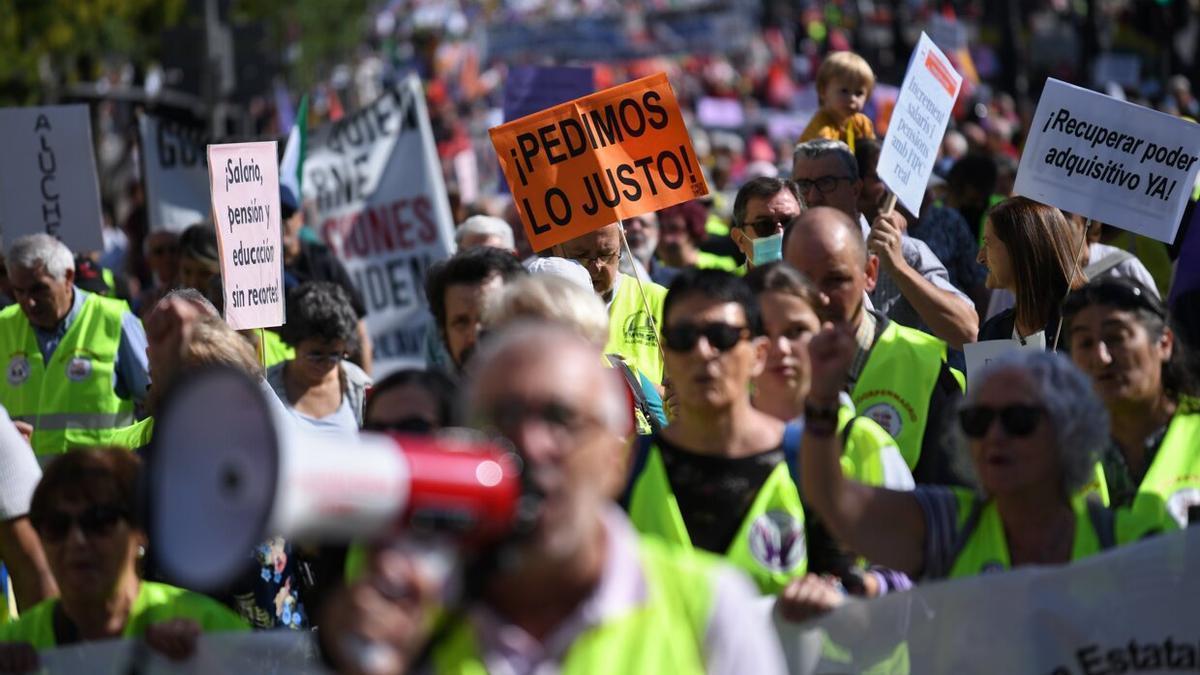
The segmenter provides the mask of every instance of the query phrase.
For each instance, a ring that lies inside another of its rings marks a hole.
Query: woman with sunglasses
[[[1125,510],[1112,511],[1080,492],[1092,477],[1097,454],[1104,445],[1108,415],[1085,377],[1064,358],[1052,353],[1023,351],[1005,356],[989,365],[972,386],[960,412],[961,456],[978,483],[975,489],[920,485],[910,493],[869,486],[847,478],[839,461],[833,426],[806,425],[801,470],[804,494],[836,537],[875,562],[926,580],[969,576],[1033,564],[1064,564],[1175,525],[1169,521],[1145,519]],[[842,377],[854,355],[854,338],[844,329],[829,327],[809,343],[815,378]]]
[[[247,630],[240,617],[213,599],[173,586],[141,580],[139,566],[148,540],[137,516],[136,487],[141,464],[135,455],[123,450],[73,450],[49,464],[32,498],[30,517],[41,539],[51,571],[58,583],[60,598],[46,600],[23,613],[19,619],[0,628],[0,672],[23,672],[37,669],[37,650],[103,639],[144,637],[149,645],[172,659],[186,659],[194,650],[197,637],[203,632]]]
[[[985,220],[983,242],[976,260],[988,268],[986,288],[1007,290],[1015,295],[1015,306],[1004,310],[987,320],[979,330],[978,341],[1016,339],[1024,344],[1029,338],[1041,337],[1047,349],[1053,349],[1059,336],[1060,318],[1059,306],[1069,291],[1087,282],[1077,264],[1080,245],[1077,228],[1073,228],[1059,209],[1023,197],[1014,197],[995,206]]]
[[[1099,278],[1070,295],[1064,305],[1064,339],[1074,363],[1092,378],[1093,385],[1107,408],[1111,421],[1111,441],[1101,458],[1104,477],[1099,489],[1112,506],[1129,506],[1148,517],[1166,510],[1182,528],[1200,517],[1189,514],[1200,504],[1200,387],[1193,369],[1188,367],[1188,354],[1168,323],[1167,310],[1154,291],[1132,278]]]
[[[279,329],[280,337],[295,350],[295,357],[271,367],[267,372],[267,381],[304,430],[320,433],[350,436],[356,433],[362,422],[366,391],[371,383],[370,376],[347,359],[347,352],[357,339],[357,319],[346,291],[332,282],[307,282],[289,290],[287,298],[287,322]]]

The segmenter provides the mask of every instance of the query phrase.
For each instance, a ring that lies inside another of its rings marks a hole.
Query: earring
[[[145,557],[146,551],[145,546],[139,545],[137,549],[137,559],[141,559]]]

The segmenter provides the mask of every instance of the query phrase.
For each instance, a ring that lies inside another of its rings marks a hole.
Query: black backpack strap
[[[627,477],[627,481],[618,503],[628,512],[632,497],[632,493],[637,480],[645,468],[656,434],[650,435],[637,435],[630,455],[630,469]]]
[[[634,405],[642,414],[651,428],[652,433],[657,433],[661,428],[657,417],[650,407],[639,379],[634,371],[623,358],[615,354],[605,354],[611,365],[621,373],[633,397]]]
[[[1101,551],[1112,549],[1116,544],[1115,525],[1115,512],[1104,506],[1098,499],[1088,498],[1086,502],[1087,506],[1089,519],[1099,541]]]

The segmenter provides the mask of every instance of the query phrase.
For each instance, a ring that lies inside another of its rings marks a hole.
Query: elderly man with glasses
[[[946,268],[925,243],[907,236],[905,219],[897,211],[880,216],[869,225],[857,206],[862,185],[856,158],[847,145],[838,141],[820,139],[799,144],[795,150],[792,177],[808,207],[827,206],[840,210],[858,223],[871,255],[879,258],[881,270],[878,281],[869,296],[874,307],[897,322],[932,333],[956,349],[976,340],[979,319],[971,300],[951,283]]]
[[[594,290],[606,304],[609,314],[609,341],[604,350],[606,354],[618,354],[656,384],[661,384],[663,379],[663,365],[659,344],[659,334],[666,289],[646,279],[639,280],[621,272],[619,268],[622,252],[620,223],[613,223],[554,247],[554,255],[574,260],[584,266],[590,276]]]

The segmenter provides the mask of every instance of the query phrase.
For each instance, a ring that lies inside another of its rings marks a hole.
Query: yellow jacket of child
[[[864,113],[856,113],[847,119],[839,126],[835,120],[833,114],[822,108],[814,116],[801,135],[799,142],[821,138],[845,142],[853,151],[855,139],[867,138],[874,139],[875,135],[872,121]]]

